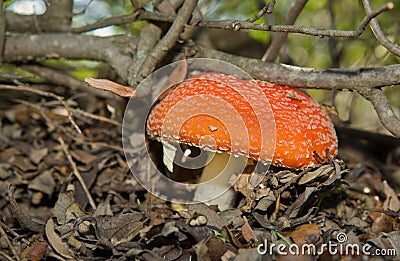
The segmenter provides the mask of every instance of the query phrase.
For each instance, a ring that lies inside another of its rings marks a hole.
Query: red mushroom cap
[[[147,132],[152,138],[169,140],[188,144],[206,149],[222,151],[240,155],[244,155],[262,162],[270,162],[274,165],[296,169],[302,169],[320,163],[314,154],[314,150],[323,160],[327,159],[326,151],[329,150],[329,156],[335,156],[337,152],[337,138],[333,125],[318,103],[309,96],[301,91],[284,86],[276,85],[260,81],[251,81],[243,80],[227,75],[215,73],[206,73],[186,80],[180,84],[152,109],[147,120]]]

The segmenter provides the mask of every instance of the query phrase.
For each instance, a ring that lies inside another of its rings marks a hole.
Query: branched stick
[[[400,58],[400,46],[396,44],[391,42],[385,35],[381,29],[376,19],[374,18],[369,23],[372,30],[377,40],[389,51],[393,54],[399,56]],[[366,13],[368,15],[372,13],[373,11],[370,3],[369,0],[362,0],[363,5]],[[389,3],[386,5],[392,5],[393,7],[393,3]]]
[[[322,29],[302,26],[284,25],[273,25],[255,24],[245,21],[223,20],[224,21],[193,20],[188,23],[189,26],[195,26],[219,29],[232,30],[256,30],[289,33],[297,33],[322,37],[345,37],[349,38],[356,37],[362,34],[369,22],[378,15],[394,7],[392,2],[386,4],[374,11],[368,14],[361,23],[357,30],[340,30]],[[64,28],[60,29],[59,32],[76,32],[74,33],[84,32],[112,25],[118,25],[131,22],[137,20],[147,20],[173,23],[177,20],[178,16],[168,15],[160,13],[146,11],[141,9],[136,11],[140,13],[138,17],[136,17],[136,13],[109,18],[103,21],[81,27],[68,29]],[[11,28],[12,31],[32,32],[36,32],[36,29],[30,25],[30,16],[25,16],[17,15],[11,12],[6,12],[5,15],[7,28]],[[55,30],[53,28],[46,30],[46,24],[40,24],[41,28],[47,31]],[[36,19],[41,19],[41,17],[36,17]]]
[[[375,67],[366,67],[342,69],[321,69],[307,68],[276,63],[264,62],[258,59],[248,58],[230,54],[202,46],[198,45],[193,47],[196,57],[219,59],[220,60],[231,63],[241,68],[253,76],[254,78],[288,86],[312,89],[341,90],[356,90],[382,87],[400,84],[400,64]]]
[[[254,16],[248,19],[247,18],[247,22],[253,23],[254,22],[260,19],[264,14],[268,14],[272,13],[272,11],[275,5],[275,3],[276,1],[271,0],[273,1],[270,1]]]
[[[247,22],[227,20],[217,21],[199,21],[195,24],[199,26],[217,29],[234,30],[234,31],[245,30],[251,30],[268,31],[277,32],[294,33],[298,33],[322,37],[344,37],[348,38],[357,37],[361,35],[364,31],[369,22],[372,19],[381,13],[390,9],[393,8],[393,4],[391,2],[390,4],[386,4],[366,16],[360,24],[357,30],[352,31],[323,29],[313,28],[303,26],[285,25],[273,25],[255,24]]]
[[[351,38],[361,36],[370,20],[383,12],[389,10],[394,6],[391,2],[382,6],[370,14],[367,15],[360,24],[357,30],[340,30],[322,29],[302,26],[286,25],[274,25],[256,24],[245,21],[223,20],[219,21],[199,20],[192,20],[189,25],[209,28],[229,30],[255,30],[276,32],[297,33],[322,37],[344,37]],[[152,12],[142,11],[138,19],[167,22],[174,22],[175,16]]]

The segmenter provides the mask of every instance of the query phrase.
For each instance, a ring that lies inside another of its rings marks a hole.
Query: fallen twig
[[[77,167],[76,164],[72,158],[72,157],[64,141],[61,137],[58,137],[58,140],[67,158],[73,169],[73,172],[76,178],[77,178],[83,189],[93,210],[96,210],[96,205],[85,182],[80,173],[80,172]]]

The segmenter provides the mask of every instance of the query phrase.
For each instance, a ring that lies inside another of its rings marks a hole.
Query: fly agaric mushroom
[[[213,179],[217,174],[216,183],[210,183],[207,189],[212,191],[222,186],[226,187],[232,174],[240,174],[248,158],[261,162],[270,163],[275,166],[297,169],[302,169],[316,165],[337,154],[337,139],[333,124],[317,102],[301,91],[289,87],[277,85],[261,81],[243,80],[227,75],[216,73],[205,73],[186,80],[168,93],[166,97],[153,107],[149,115],[146,128],[149,136],[162,142],[188,144],[205,150],[217,152],[203,170],[200,183]],[[223,200],[216,201],[221,209],[228,208],[232,202],[226,203],[227,198],[232,198],[232,191],[224,194]],[[196,193],[207,194],[207,191],[196,191]],[[235,156],[230,158],[228,153]],[[184,155],[189,156],[190,152]]]

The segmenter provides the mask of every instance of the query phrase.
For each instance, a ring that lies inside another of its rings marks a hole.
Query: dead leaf
[[[294,242],[295,243],[299,246],[306,244],[316,244],[320,239],[321,241],[321,231],[319,226],[315,224],[306,224],[299,226],[296,230],[291,233],[290,236]]]
[[[111,239],[111,244],[116,245],[124,242],[128,242],[132,240],[135,236],[139,234],[140,230],[144,227],[144,222],[138,221],[132,221],[119,228],[114,234]]]
[[[48,153],[48,149],[46,146],[45,148],[39,149],[31,149],[29,156],[32,162],[36,164],[39,164],[42,160]]]
[[[37,261],[43,260],[42,259],[46,253],[48,245],[46,242],[40,241],[41,242],[36,242],[34,243],[23,251],[21,255],[22,260]]]
[[[235,209],[230,209],[222,212],[218,214],[224,221],[226,225],[233,228],[237,228],[243,225],[244,223],[244,221],[242,217],[242,213],[239,208],[238,210],[237,208]]]
[[[249,243],[254,242],[256,241],[256,237],[253,231],[246,218],[244,217],[243,217],[245,222],[241,228],[243,238]]]
[[[235,261],[239,261],[260,260],[264,260],[260,255],[258,252],[257,248],[249,248],[247,249],[239,249],[237,254],[234,259]],[[269,259],[264,259],[267,260]]]
[[[85,78],[85,81],[88,85],[89,86],[94,88],[112,92],[122,97],[132,97],[135,95],[135,91],[133,88],[121,85],[115,82],[105,79],[99,79],[91,78],[87,77],[89,78]]]
[[[224,220],[213,210],[211,210],[208,206],[203,203],[198,203],[200,204],[193,204],[189,205],[188,209],[190,210],[194,210],[197,213],[206,217],[207,219],[207,225],[216,227],[217,228],[221,229],[225,224]]]
[[[378,234],[381,232],[389,232],[393,231],[393,223],[395,222],[394,218],[384,213],[380,213],[374,212],[369,215],[372,217],[373,217],[373,222],[371,226],[371,232],[377,234]],[[374,214],[376,215],[371,215]]]
[[[308,199],[317,189],[316,187],[306,187],[306,190],[301,194],[300,195],[292,205],[286,210],[284,215],[292,218],[297,217],[303,208]]]
[[[70,151],[71,154],[76,160],[88,165],[92,162],[98,159],[98,157],[88,153],[86,153],[83,151],[77,150],[73,150],[75,151]]]
[[[394,251],[394,256],[386,256],[387,259],[391,258],[391,260],[400,260],[400,231],[392,231],[394,232],[386,233],[382,233],[376,238],[367,241],[368,244],[373,245],[379,248],[380,249],[385,249],[387,254],[389,250]],[[374,251],[370,250],[371,254],[372,253]]]
[[[229,244],[227,244],[223,243],[221,239],[214,237],[210,237],[212,238],[207,238],[201,241],[197,244],[194,247],[196,254],[198,260],[204,260],[217,261],[221,260],[221,257],[228,251],[237,252],[237,251],[234,247]]]
[[[100,216],[96,217],[96,225],[97,223],[96,235],[98,239],[106,238],[107,239],[111,239],[112,237],[121,227],[130,222],[135,222],[139,221],[142,217],[142,214],[138,212],[134,212],[132,213],[127,213],[121,214],[114,216]]]
[[[334,168],[330,165],[324,165],[314,171],[310,171],[306,173],[302,176],[298,182],[300,185],[308,183],[312,181],[313,181],[319,177],[324,177],[328,175],[332,171],[334,171]]]
[[[56,217],[58,225],[59,224],[65,224],[69,221],[66,216],[66,212],[68,207],[74,202],[72,198],[65,193],[60,193],[57,201],[53,209],[51,209],[51,213]]]
[[[29,183],[28,188],[32,190],[39,191],[49,196],[53,195],[54,189],[56,184],[52,174],[50,171],[44,171],[44,172],[36,177]]]
[[[29,171],[32,171],[37,169],[37,167],[33,165],[31,161],[27,158],[23,156],[19,155],[14,155],[9,159],[9,163],[10,165],[19,169],[23,172],[25,173]]]
[[[73,259],[72,253],[68,246],[68,244],[63,242],[61,238],[55,231],[55,226],[54,222],[52,218],[51,218],[47,221],[45,230],[47,239],[48,239],[49,243],[56,252],[65,258],[72,259]]]
[[[400,210],[400,201],[394,191],[387,182],[386,180],[384,181],[383,182],[384,188],[384,192],[386,196],[386,198],[383,204],[384,209],[387,210],[387,209],[397,212]]]

